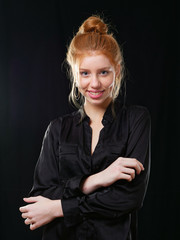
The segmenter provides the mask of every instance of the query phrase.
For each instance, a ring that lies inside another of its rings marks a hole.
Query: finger
[[[132,166],[135,170],[137,174],[141,174],[140,173],[142,170],[140,165],[138,161],[135,161]]]
[[[23,206],[19,208],[19,211],[23,213],[27,212],[27,206]]]
[[[31,223],[30,226],[30,230],[34,230],[42,226],[43,225],[39,222],[33,222],[35,223]]]
[[[39,196],[35,197],[23,198],[24,201],[28,203],[33,203],[38,201],[39,200]]]
[[[131,158],[124,158],[125,166],[127,167],[134,168],[135,169],[137,174],[140,174],[141,171],[145,169],[144,168],[141,162],[140,163],[137,159]]]
[[[131,175],[131,178],[134,179],[135,177],[135,170],[131,168],[124,168],[123,171],[124,175],[125,174]]]
[[[22,219],[23,217],[24,219],[28,218],[28,214],[26,213],[22,213],[21,217],[22,215]]]
[[[123,179],[129,181],[129,182],[133,180],[132,176],[128,174],[122,173],[121,175],[121,179]]]
[[[136,161],[134,167],[136,171],[137,174],[140,174],[142,170],[143,172],[144,168],[142,164],[142,163],[137,160]]]
[[[28,218],[26,218],[24,222],[26,225],[32,224],[32,219]]]
[[[136,160],[139,165],[142,171],[143,169],[144,171],[144,166],[143,165],[140,161]]]
[[[30,230],[36,230],[34,229],[39,228],[35,225],[37,224],[30,224]]]

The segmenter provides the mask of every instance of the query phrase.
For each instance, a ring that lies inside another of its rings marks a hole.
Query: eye
[[[108,71],[107,70],[103,70],[99,73],[104,76],[108,74]]]
[[[89,73],[86,71],[80,71],[80,75],[85,77],[88,76]]]

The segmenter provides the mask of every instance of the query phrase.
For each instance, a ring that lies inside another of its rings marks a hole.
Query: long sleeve
[[[50,123],[45,133],[39,158],[35,168],[34,177],[34,181],[33,186],[30,192],[30,196],[35,196],[40,195],[53,199],[59,199],[62,195],[64,183],[60,180],[58,172],[58,143],[60,127],[60,122],[56,121]]]
[[[33,186],[29,194],[30,196],[34,196],[41,195],[48,198],[52,199],[56,199],[67,198],[70,196],[74,196],[83,195],[79,187],[81,182],[85,175],[81,174],[70,178],[64,178],[60,175],[59,170],[59,149],[60,141],[61,123],[62,119],[60,118],[51,122],[48,127],[45,133],[39,158],[35,168],[34,177],[34,181]]]
[[[100,189],[92,194],[80,197],[74,197],[67,199],[62,199],[62,204],[64,215],[65,221],[68,226],[72,226],[78,223],[79,220],[89,215],[104,217],[109,218],[116,218],[133,211],[141,207],[142,206],[147,187],[149,177],[150,169],[150,117],[149,113],[146,108],[131,108],[128,113],[129,129],[129,133],[125,157],[132,158],[137,158],[144,165],[145,169],[140,175],[136,175],[135,179],[131,183],[124,180],[120,180],[115,183],[111,186],[103,189]]]

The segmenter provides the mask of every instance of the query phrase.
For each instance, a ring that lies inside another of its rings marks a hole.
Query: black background
[[[152,121],[152,160],[150,181],[143,208],[139,211],[139,240],[161,240],[179,239],[180,235],[179,230],[180,223],[179,216],[180,192],[179,169],[179,107],[178,103],[179,97],[179,41],[178,37],[179,29],[178,8],[176,0],[150,2],[146,1],[141,2],[135,1],[100,1],[64,2],[56,0],[48,1],[25,1],[19,0],[15,1],[1,0],[0,5],[0,137],[0,181],[1,185],[0,210],[1,215],[0,224],[0,239],[40,239],[41,229],[32,232],[24,224],[18,209],[23,203],[22,198],[27,195],[32,185],[33,172],[40,150],[43,136],[49,122],[58,116],[74,110],[68,103],[68,95],[70,87],[65,68],[61,66],[65,58],[67,45],[83,20],[93,14],[100,14],[110,24],[117,40],[122,45],[128,74],[126,78],[127,86],[127,103],[143,105],[150,110]]]

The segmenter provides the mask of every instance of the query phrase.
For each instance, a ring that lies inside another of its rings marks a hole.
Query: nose
[[[92,75],[90,84],[91,88],[92,88],[96,89],[100,87],[101,83],[100,85],[100,80],[99,80],[97,75]]]

